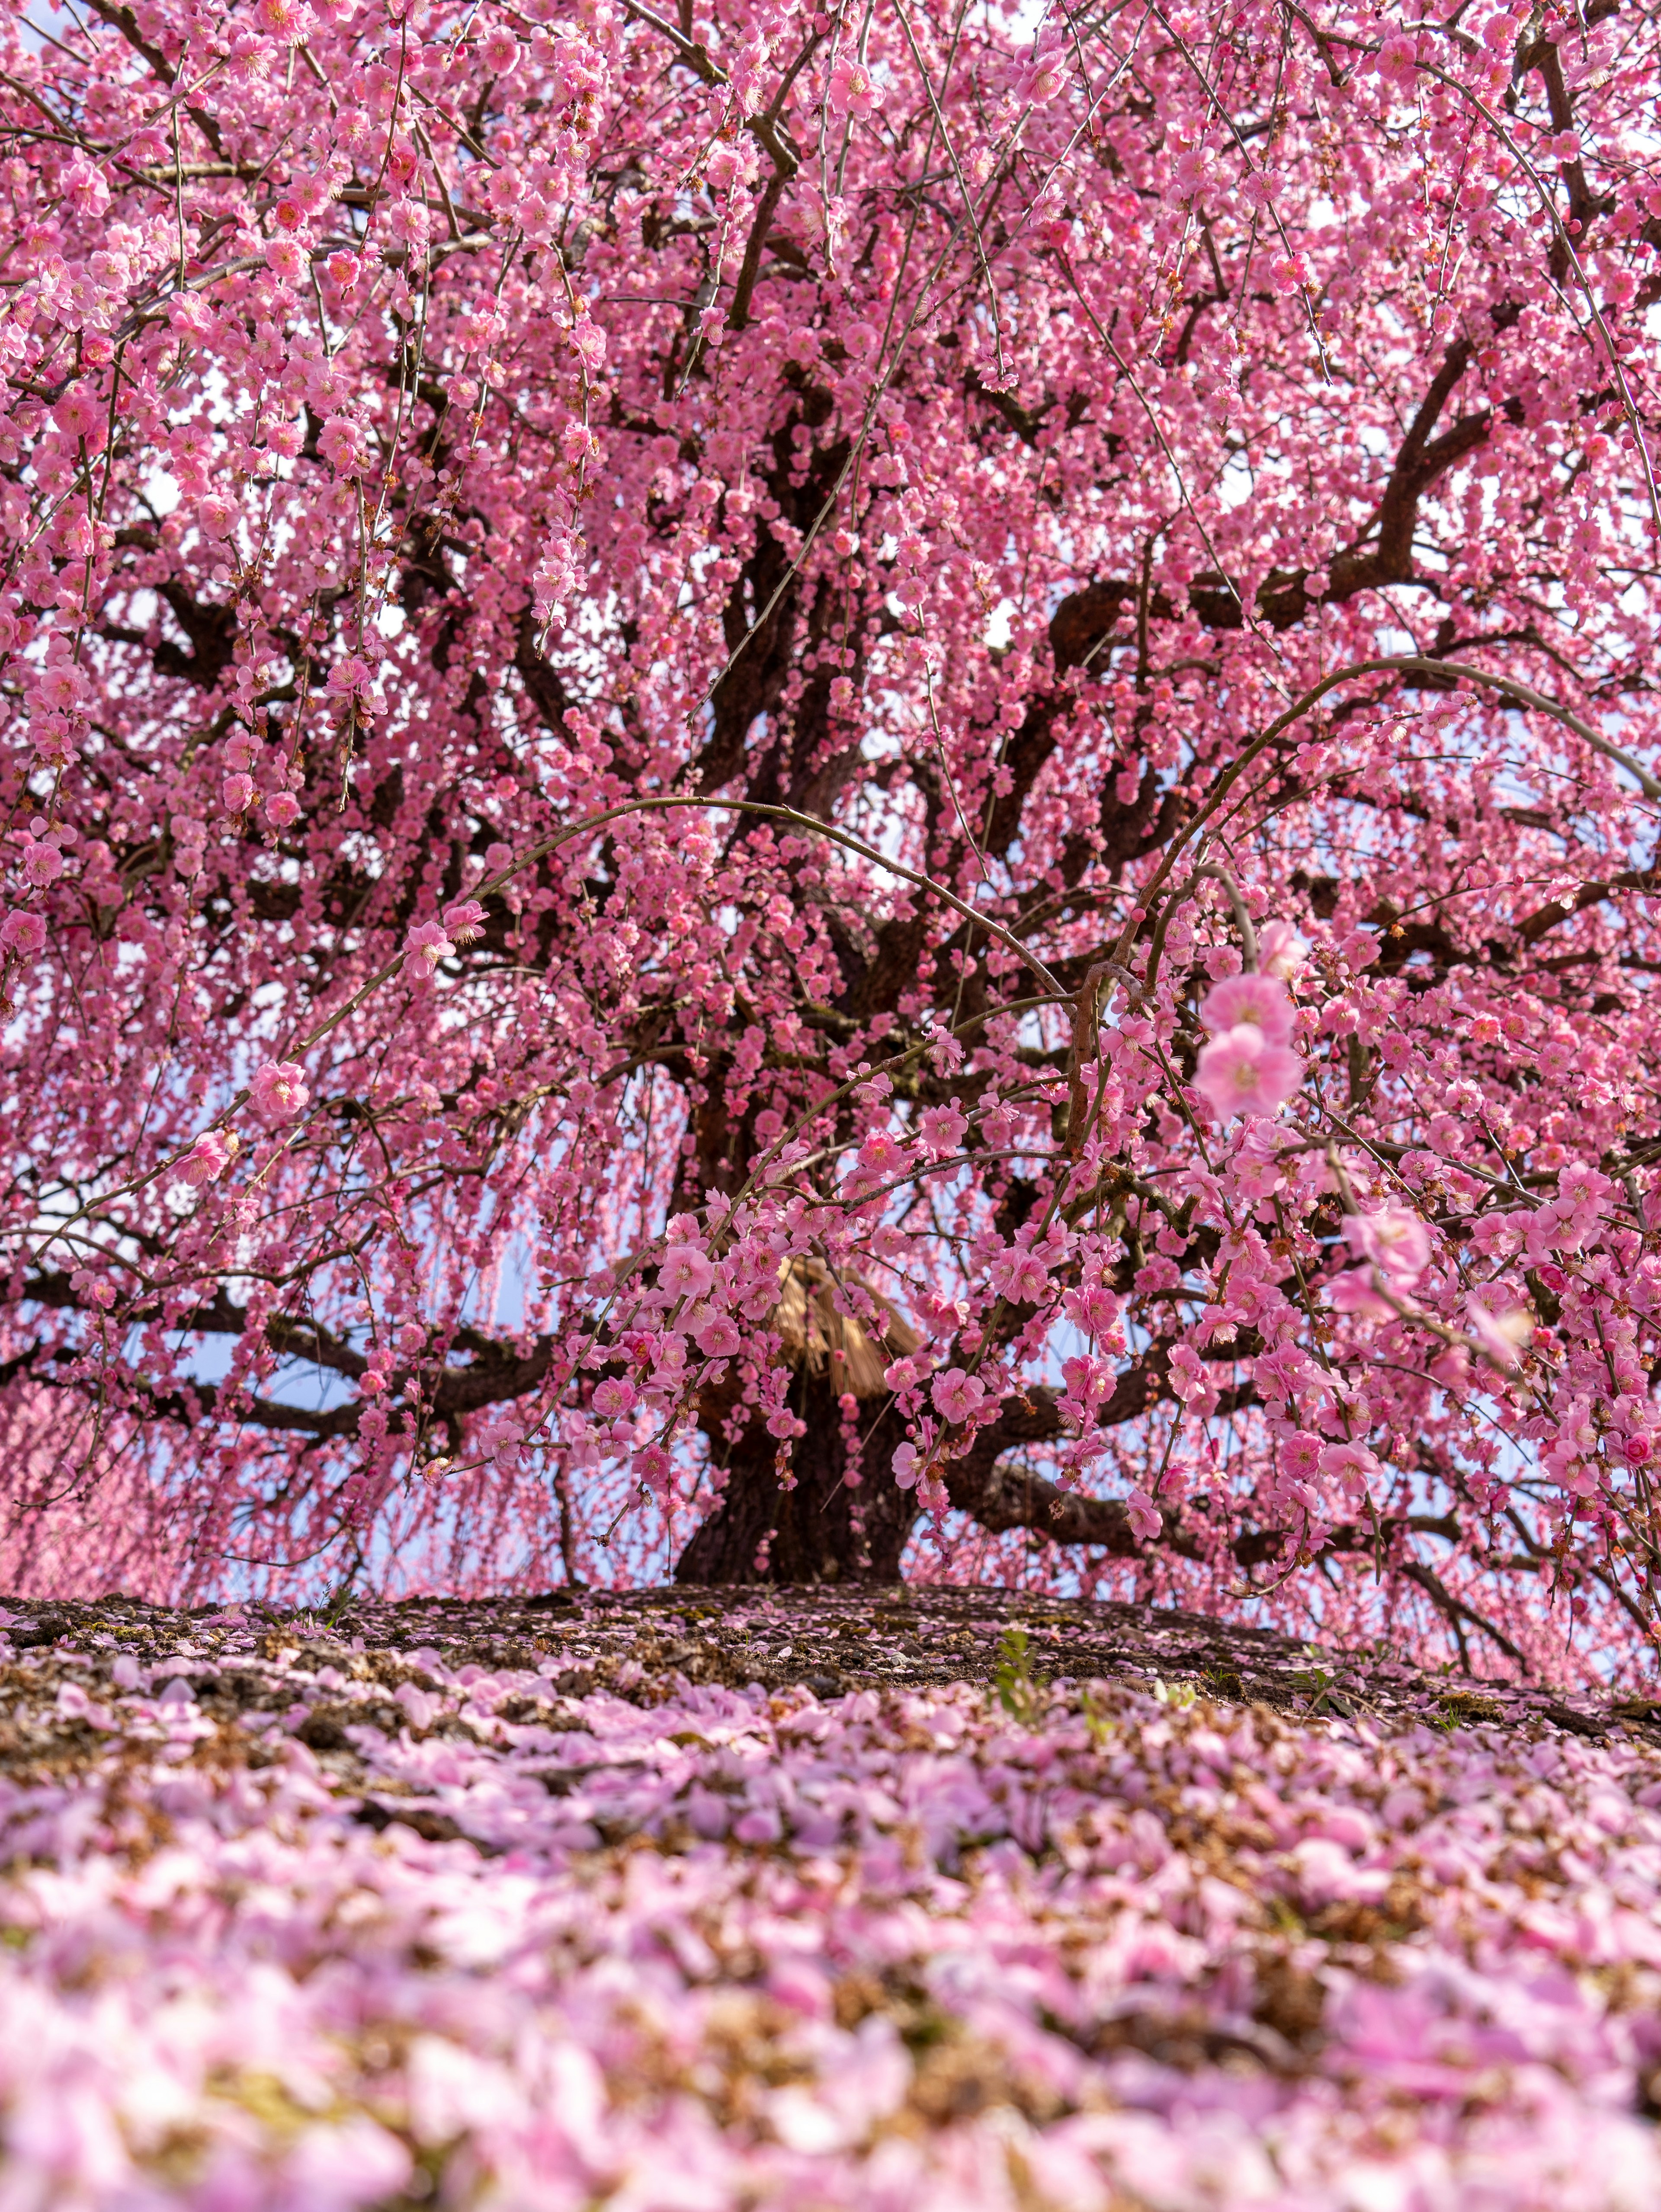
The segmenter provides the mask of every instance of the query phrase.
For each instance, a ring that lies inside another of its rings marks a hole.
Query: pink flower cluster
[[[1303,1076],[1298,1055],[1288,1048],[1293,1032],[1293,1006],[1284,982],[1268,974],[1238,974],[1217,984],[1207,997],[1200,1013],[1212,1039],[1199,1054],[1195,1083],[1219,1115],[1272,1115],[1297,1091]]]

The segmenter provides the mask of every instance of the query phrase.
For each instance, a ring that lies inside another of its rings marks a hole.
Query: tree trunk
[[[828,1374],[817,1376],[798,1370],[789,1394],[789,1407],[806,1422],[806,1431],[794,1443],[788,1470],[794,1487],[782,1488],[776,1468],[777,1443],[757,1421],[731,1447],[725,1491],[718,1507],[696,1531],[675,1565],[677,1583],[703,1584],[861,1581],[891,1583],[899,1579],[899,1562],[916,1514],[912,1493],[899,1490],[891,1470],[892,1449],[904,1432],[882,1419],[891,1402],[885,1395],[861,1406],[858,1423],[862,1437],[883,1430],[861,1460],[858,1486],[849,1487],[838,1395]],[[718,1459],[723,1448],[716,1435],[711,1441]]]

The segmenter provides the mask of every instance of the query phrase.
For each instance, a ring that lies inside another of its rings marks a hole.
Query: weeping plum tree
[[[1342,1],[1031,7],[399,0],[91,0],[40,30],[11,15],[0,105],[4,866],[6,1545],[14,1576],[46,1575],[66,1524],[128,1580],[165,1587],[516,1584],[654,1568],[708,1582],[1022,1571],[1396,1635],[1506,1668],[1640,1658],[1657,1621],[1657,1176],[1654,365],[1645,319],[1661,295],[1656,21],[1637,6],[1378,11]]]

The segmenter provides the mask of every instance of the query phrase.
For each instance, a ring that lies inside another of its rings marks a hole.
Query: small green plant
[[[336,1627],[356,1595],[352,1578],[349,1576],[341,1584],[318,1617],[319,1626],[331,1631]]]
[[[1086,1687],[1081,1696],[1081,1709],[1091,1743],[1094,1750],[1102,1751],[1108,1747],[1116,1731],[1116,1718],[1092,1688]]]
[[[1185,1709],[1197,1703],[1199,1692],[1192,1680],[1185,1680],[1167,1684],[1162,1679],[1155,1678],[1153,1693],[1156,1702],[1177,1709]]]
[[[1459,1691],[1451,1691],[1441,1693],[1438,1699],[1439,1712],[1439,1724],[1445,1729],[1503,1717],[1503,1708],[1494,1700],[1478,1694]]]
[[[1292,1686],[1306,1698],[1304,1717],[1317,1717],[1327,1712],[1348,1717],[1352,1709],[1338,1691],[1335,1678],[1323,1668],[1316,1666],[1293,1674],[1290,1679]]]
[[[997,1663],[993,1680],[998,1700],[1007,1712],[1022,1725],[1034,1725],[1042,1710],[1039,1686],[1033,1675],[1029,1637],[1024,1627],[1012,1626],[1006,1630],[1000,1643]]]

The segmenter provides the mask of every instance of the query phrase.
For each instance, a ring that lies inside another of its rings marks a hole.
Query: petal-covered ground
[[[1661,2198],[1653,2106],[1661,2079],[1661,1754],[1646,1723],[1396,1679],[1395,1689],[1248,1638],[1227,1667],[1152,1669],[1147,1652],[1193,1648],[1180,1616],[1120,1621],[1096,1609],[1123,1670],[1086,1681],[1056,1611],[1008,1597],[952,1608],[906,1594],[915,1663],[937,1679],[979,1637],[970,1680],[890,1681],[850,1620],[882,1632],[870,1601],[702,1609],[678,1594],[612,1606],[367,1608],[330,1628],[258,1613],[184,1616],[123,1606],[14,1609],[0,1727],[0,2212],[189,2205],[204,2212],[331,2212],[422,2205],[646,2212],[858,2207],[878,2212],[1648,2212]],[[778,1681],[800,1639],[817,1670],[849,1640],[872,1686]],[[1257,1665],[1286,1691],[1280,1711],[1244,1677]]]

